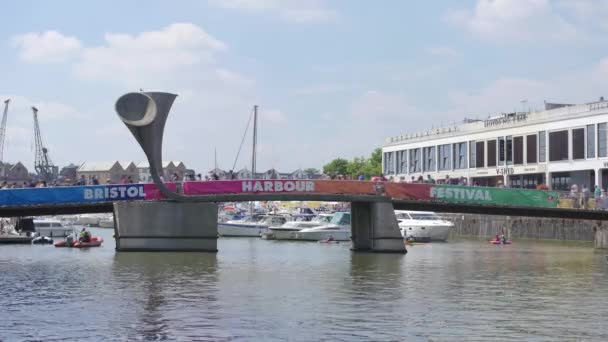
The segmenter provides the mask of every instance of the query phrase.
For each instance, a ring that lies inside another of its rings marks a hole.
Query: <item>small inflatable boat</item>
[[[64,247],[81,248],[96,247],[100,247],[103,242],[103,238],[99,237],[91,237],[91,238],[89,242],[73,241],[68,240],[55,243],[55,247]]]
[[[32,244],[53,244],[53,239],[49,237],[45,236],[39,236],[33,239],[32,240]]]
[[[511,244],[512,244],[512,241],[510,240],[504,241],[506,242],[494,240],[490,240],[489,243],[496,245]]]

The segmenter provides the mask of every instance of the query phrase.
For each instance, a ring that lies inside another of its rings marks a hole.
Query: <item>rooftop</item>
[[[545,110],[539,111],[503,113],[489,117],[483,120],[479,119],[471,119],[465,118],[461,123],[448,126],[390,137],[386,138],[385,142],[385,146],[400,144],[406,142],[412,142],[428,140],[443,137],[455,136],[482,131],[495,130],[510,127],[522,126],[528,124],[562,120],[566,118],[571,118],[579,116],[602,114],[608,112],[608,102],[601,96],[600,101],[581,104],[567,104],[551,103],[545,102]]]

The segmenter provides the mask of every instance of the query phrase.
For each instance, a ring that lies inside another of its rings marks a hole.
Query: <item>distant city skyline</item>
[[[50,2],[15,2],[4,4],[5,17],[0,28],[0,101],[11,97],[3,161],[20,162],[33,171],[33,125],[30,106],[37,106],[43,140],[57,166],[89,160],[145,160],[142,151],[112,109],[117,98],[128,91],[167,91],[179,94],[166,127],[163,156],[166,160],[181,160],[196,170],[212,170],[216,148],[219,168],[231,169],[253,105],[260,105],[258,169],[294,170],[309,167],[319,168],[336,157],[368,156],[386,137],[421,131],[464,119],[517,110],[542,108],[543,102],[586,103],[608,95],[608,55],[606,49],[608,1],[528,0],[481,0],[417,2],[389,1],[378,4],[360,1],[301,1],[235,0],[181,1],[178,5],[156,0],[148,1],[145,6],[135,2],[104,1],[80,2],[61,0]],[[234,169],[250,168],[251,140],[249,134]]]

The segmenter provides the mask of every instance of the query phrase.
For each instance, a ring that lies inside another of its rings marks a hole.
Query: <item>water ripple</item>
[[[489,246],[483,242],[462,240],[448,243],[412,247],[406,256],[349,252],[348,245],[326,245],[245,239],[220,239],[218,253],[115,253],[111,241],[111,231],[99,230],[109,243],[101,248],[88,251],[54,248],[50,246],[0,246],[0,340],[91,341],[233,341],[237,340],[280,341],[462,341],[563,340],[608,341],[608,330],[601,318],[607,317],[608,268],[601,255],[590,248],[527,242],[507,246]]]

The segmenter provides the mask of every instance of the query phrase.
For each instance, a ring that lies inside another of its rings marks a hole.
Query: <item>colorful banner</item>
[[[147,199],[143,184],[126,184],[124,185],[110,185],[88,186],[64,187],[31,188],[15,189],[4,189],[0,190],[0,206],[17,206],[30,205],[53,204],[84,203],[129,200],[140,200]]]
[[[385,196],[395,200],[442,201],[440,202],[537,207],[558,207],[558,192],[552,191],[495,188],[403,183],[354,181],[306,180],[233,180],[224,181],[185,182],[181,184],[184,195],[240,194],[244,193],[253,194],[289,193],[367,195]],[[126,200],[157,200],[166,198],[154,184],[126,184],[122,185],[112,185],[11,189],[0,189],[0,206],[12,206],[100,202],[106,202]],[[174,192],[178,189],[176,183],[166,183],[167,188]]]
[[[445,202],[450,202],[498,205],[518,206],[525,207],[557,207],[558,201],[558,195],[557,191],[534,190],[481,187],[450,186],[446,185],[433,185],[430,190],[430,199]]]
[[[298,180],[233,180],[231,181],[215,181],[193,182],[187,182],[183,184],[184,194],[189,195],[237,194],[242,193],[294,193],[343,194],[366,195],[376,195],[376,183],[356,181]]]

